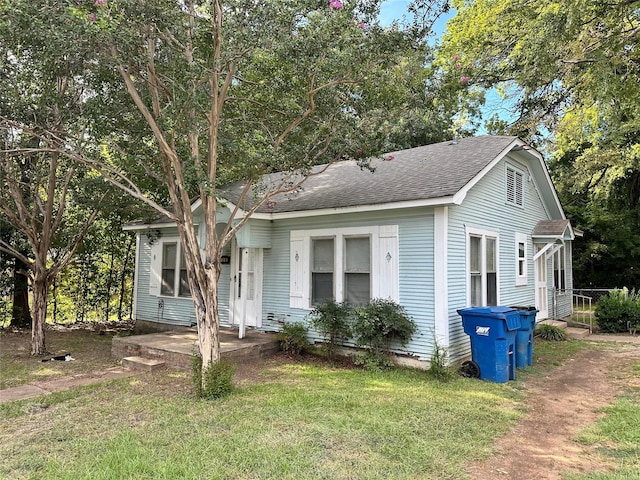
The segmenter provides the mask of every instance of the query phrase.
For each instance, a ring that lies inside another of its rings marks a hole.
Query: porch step
[[[565,331],[569,337],[577,339],[587,338],[590,334],[588,329],[575,327],[567,327]]]
[[[130,356],[122,359],[122,363],[123,367],[133,370],[148,372],[151,372],[165,367],[165,362],[160,360],[146,358],[138,356]]]
[[[554,326],[563,330],[567,330],[568,327],[567,322],[564,321],[547,319],[540,322],[538,323],[543,324]]]
[[[545,324],[554,326],[559,328],[565,331],[568,337],[578,339],[584,338],[590,335],[589,330],[584,328],[572,327],[568,326],[567,322],[558,320],[549,320],[551,319],[541,321],[540,324]]]

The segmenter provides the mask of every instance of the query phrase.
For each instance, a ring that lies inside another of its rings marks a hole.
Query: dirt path
[[[607,470],[609,466],[594,450],[571,440],[581,429],[597,420],[599,416],[596,410],[611,403],[618,394],[622,392],[625,383],[620,374],[620,369],[629,364],[630,359],[640,360],[640,345],[625,345],[613,350],[590,350],[582,351],[546,377],[538,378],[527,385],[527,400],[530,410],[523,420],[497,442],[495,454],[486,461],[472,464],[466,470],[472,480],[516,479],[521,480],[560,480],[563,472],[587,472]]]

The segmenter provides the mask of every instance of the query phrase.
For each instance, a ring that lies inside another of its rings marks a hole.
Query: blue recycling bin
[[[533,353],[533,332],[535,328],[537,311],[534,307],[528,306],[512,306],[511,308],[517,310],[520,316],[521,325],[516,334],[516,367],[520,368],[532,365]]]
[[[462,318],[464,332],[470,336],[473,362],[478,366],[478,378],[498,383],[503,383],[516,378],[515,348],[516,334],[520,326],[521,317],[518,311],[509,307],[501,306],[477,307],[457,310]]]

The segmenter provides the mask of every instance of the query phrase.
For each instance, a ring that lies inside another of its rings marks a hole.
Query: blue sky
[[[494,88],[486,93],[486,103],[482,110],[484,119],[488,120],[495,112],[500,116],[498,117],[509,120],[514,114],[509,110],[511,105],[503,100]],[[380,17],[382,24],[390,24],[393,20],[400,19],[407,13],[407,7],[411,0],[385,0],[381,6]],[[455,11],[450,9],[450,12],[440,17],[435,25],[435,39],[438,39],[446,29],[446,22],[455,15]],[[478,132],[478,134],[486,133],[483,125]]]
[[[400,19],[407,11],[407,7],[411,0],[387,0],[382,3],[381,7],[380,18],[383,24],[388,24],[396,19]],[[442,34],[446,27],[446,21],[453,16],[455,12],[452,10],[447,14],[439,18],[435,25],[435,29],[438,36]]]

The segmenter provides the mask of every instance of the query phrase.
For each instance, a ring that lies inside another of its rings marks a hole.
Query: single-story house
[[[482,136],[445,142],[390,153],[371,162],[373,172],[352,161],[337,162],[307,180],[297,192],[278,195],[258,210],[239,231],[225,252],[219,290],[221,326],[251,328],[261,331],[278,331],[283,322],[304,321],[317,302],[324,298],[361,303],[374,298],[392,299],[403,306],[420,330],[404,348],[398,347],[395,352],[416,365],[428,365],[436,342],[447,349],[451,361],[466,357],[471,349],[457,310],[469,306],[508,305],[534,305],[539,311],[538,320],[549,318],[552,309],[559,318],[572,313],[572,242],[576,235],[564,213],[542,155],[515,136]],[[137,232],[134,308],[136,321],[175,326],[189,326],[195,322],[193,306],[180,264],[180,243],[175,225],[161,220],[149,223],[132,223],[126,228]],[[249,206],[237,204],[241,185],[231,185],[225,192],[226,205],[220,207],[219,222],[226,222],[236,205],[241,215]],[[319,334],[311,330],[311,340],[322,340]],[[193,204],[196,219],[200,204]]]

